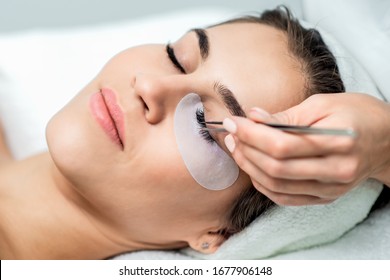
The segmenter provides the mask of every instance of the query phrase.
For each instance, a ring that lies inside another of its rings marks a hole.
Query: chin
[[[84,113],[68,105],[51,118],[47,125],[46,130],[46,139],[49,152],[55,164],[61,173],[74,183],[87,181],[93,176],[92,172],[97,169],[104,169],[98,166],[104,164],[101,159],[107,159],[107,152],[104,148],[104,142],[98,132],[91,128],[92,125],[89,123],[85,113]]]

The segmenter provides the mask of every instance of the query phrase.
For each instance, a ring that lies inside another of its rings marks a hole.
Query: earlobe
[[[193,239],[188,242],[190,247],[195,250],[202,253],[207,254],[215,253],[220,246],[226,239],[224,235],[221,233],[224,232],[220,230],[215,232],[211,231],[207,232],[203,234],[199,237]]]

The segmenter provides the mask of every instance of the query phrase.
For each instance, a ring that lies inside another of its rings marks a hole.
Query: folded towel
[[[296,251],[284,254],[277,255],[272,259],[327,259],[346,260],[350,259],[357,260],[390,260],[390,203],[386,207],[377,210],[370,214],[369,218],[359,224],[336,241],[319,246],[315,246],[308,249]]]
[[[216,253],[209,255],[199,253],[190,249],[183,250],[183,253],[197,258],[208,259],[257,259],[268,258],[275,255],[311,247],[316,245],[328,243],[336,240],[364,219],[367,215],[382,188],[379,182],[372,180],[368,180],[349,193],[330,204],[326,205],[295,207],[277,207],[259,218],[243,231],[233,236],[224,243]]]
[[[286,248],[272,256],[264,258],[277,260],[284,259],[331,259],[347,259],[360,259],[364,260],[379,259],[387,260],[390,259],[390,205],[371,213],[369,217],[335,240],[321,245],[310,246],[306,249],[298,249],[288,252],[291,248]],[[236,240],[231,239],[230,243],[224,245],[217,253],[218,254],[210,258],[239,259],[234,250],[239,250],[239,253],[246,256],[243,258],[250,259],[245,250],[249,251],[253,258],[260,255],[257,251],[258,250],[266,256],[267,250],[272,252],[272,245],[268,245],[267,242],[274,244],[276,237],[271,240],[267,234],[265,241],[260,238],[257,239],[255,235],[260,232],[260,234],[266,235],[261,233],[262,229],[255,224],[245,230],[244,234],[235,236]],[[190,253],[171,251],[140,251],[136,252],[123,254],[115,257],[115,259],[140,260],[154,259],[155,260],[184,260],[202,258],[209,258],[204,256]],[[286,243],[286,236],[282,235],[283,241],[277,241],[280,246],[283,247],[283,242]],[[244,248],[242,245],[247,243],[251,245]],[[261,246],[266,246],[265,250]],[[304,246],[309,244],[301,244]],[[251,238],[247,239],[248,235]],[[291,231],[287,233],[291,234]]]

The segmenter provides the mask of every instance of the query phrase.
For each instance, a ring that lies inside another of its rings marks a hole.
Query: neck
[[[103,259],[127,251],[135,250],[136,246],[118,236],[114,227],[105,222],[80,194],[71,185],[56,168],[48,152],[22,161],[14,162],[0,169],[0,213],[4,213],[0,217],[0,259]]]

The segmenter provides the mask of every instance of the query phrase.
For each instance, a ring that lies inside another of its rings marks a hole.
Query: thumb
[[[311,125],[316,122],[327,114],[327,112],[322,103],[320,98],[312,98],[310,97],[301,103],[286,110],[272,114],[270,114],[262,109],[256,107],[251,109],[248,115],[249,118],[256,122],[278,123],[282,124],[293,125]]]
[[[255,107],[251,108],[248,114],[248,118],[256,122],[261,123],[271,122],[272,118],[271,114],[266,111],[265,110],[258,107]]]
[[[293,116],[291,113],[290,109],[280,112],[273,114],[272,115],[266,111],[260,108],[256,107],[255,107],[250,110],[248,114],[248,118],[258,123],[270,123],[291,124],[295,124],[293,120],[294,120]]]

